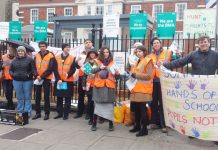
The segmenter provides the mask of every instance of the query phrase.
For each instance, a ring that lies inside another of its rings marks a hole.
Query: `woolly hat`
[[[17,49],[17,51],[24,51],[26,54],[26,48],[23,46],[19,46]]]
[[[96,57],[98,56],[97,50],[95,48],[91,48],[93,49],[90,49],[87,53],[86,59],[87,58],[89,57],[91,53],[93,53],[97,56]]]

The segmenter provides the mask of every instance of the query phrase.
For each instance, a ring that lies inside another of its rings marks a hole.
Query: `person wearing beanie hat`
[[[85,89],[86,93],[86,94],[88,98],[88,102],[87,113],[89,120],[88,124],[91,125],[92,125],[93,120],[94,106],[94,102],[92,100],[92,95],[94,83],[94,74],[86,74],[86,70],[83,76],[82,85],[84,91]],[[94,62],[96,61],[93,61],[97,58],[98,54],[96,49],[94,48],[93,48],[87,52],[86,61],[85,59],[85,64],[84,66],[88,64],[93,67],[94,66]]]
[[[23,51],[26,55],[26,48],[24,46],[20,46],[17,48],[17,52],[19,51]]]
[[[13,80],[13,85],[15,89],[17,98],[17,111],[20,112],[28,112],[28,116],[31,117],[32,105],[31,103],[32,97],[33,77],[37,77],[37,73],[34,61],[32,58],[26,55],[26,48],[23,46],[19,46],[17,49],[17,56],[12,62],[10,69],[10,75],[12,76]]]
[[[55,96],[57,96],[57,116],[54,117],[54,119],[64,118],[63,119],[63,120],[67,120],[69,115],[71,103],[71,97],[73,97],[74,86],[73,81],[74,81],[74,77],[73,76],[77,68],[79,68],[78,64],[75,61],[75,57],[69,54],[70,48],[70,46],[71,45],[63,43],[65,44],[62,44],[62,48],[63,52],[60,55],[56,56],[57,65],[54,71],[55,78],[54,95]],[[63,105],[63,101],[65,101],[64,103],[64,107]]]

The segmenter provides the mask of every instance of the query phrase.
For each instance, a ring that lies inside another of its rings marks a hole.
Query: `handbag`
[[[115,102],[114,113],[114,122],[117,123],[123,123],[124,119],[124,112],[125,114],[124,110],[125,111],[123,106],[118,102]]]

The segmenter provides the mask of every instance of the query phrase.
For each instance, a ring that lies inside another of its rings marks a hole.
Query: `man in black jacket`
[[[41,117],[41,110],[40,106],[41,100],[42,87],[43,85],[44,93],[44,109],[45,113],[44,120],[48,120],[49,119],[50,109],[50,101],[49,97],[50,93],[50,84],[55,66],[57,66],[57,63],[54,54],[48,51],[47,48],[47,43],[43,41],[42,40],[39,44],[40,51],[38,53],[35,58],[35,62],[38,75],[37,78],[39,82],[42,80],[44,80],[43,81],[42,85],[37,85],[35,86],[36,90],[36,99],[35,103],[36,115],[32,118],[33,120],[37,119]]]
[[[172,69],[184,66],[189,63],[193,64],[192,65],[192,70],[191,74],[196,75],[214,75],[218,70],[218,52],[210,49],[210,38],[207,36],[201,36],[198,40],[199,49],[195,51],[194,51],[185,57],[180,59],[174,60],[176,61],[168,62],[163,64],[165,68]],[[158,61],[158,66],[159,66],[163,63],[159,62]]]
[[[199,49],[191,53],[187,56],[183,58],[170,62],[165,63],[159,62],[158,61],[158,66],[162,65],[163,63],[163,66],[169,69],[172,69],[184,66],[189,63],[191,63],[192,67],[192,71],[191,74],[194,75],[213,75],[217,73],[218,73],[218,52],[210,49],[210,38],[207,36],[200,36],[198,40]],[[213,142],[217,145],[218,145],[218,141]]]

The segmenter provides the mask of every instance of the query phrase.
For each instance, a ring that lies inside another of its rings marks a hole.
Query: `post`
[[[103,36],[102,24],[100,24],[99,35],[99,50],[102,46],[102,37],[103,39],[102,34]]]
[[[95,45],[95,24],[92,24],[92,31],[91,29],[92,33],[92,41],[94,47]]]
[[[215,42],[216,46],[215,44],[215,49],[218,50],[218,43],[217,39],[218,31],[218,1],[216,1],[216,27],[215,38]]]

